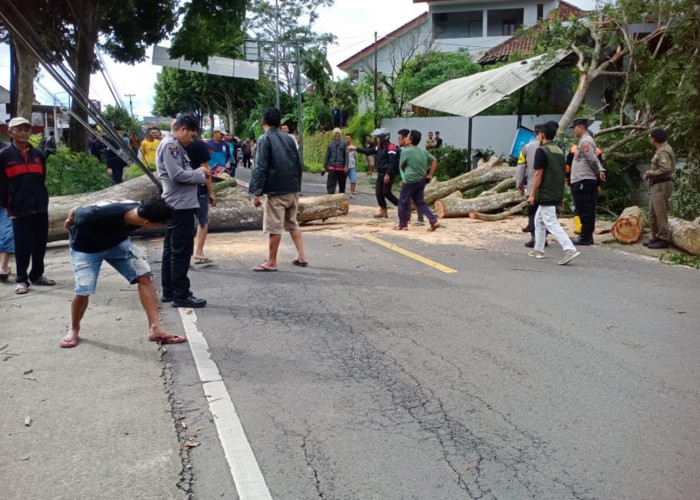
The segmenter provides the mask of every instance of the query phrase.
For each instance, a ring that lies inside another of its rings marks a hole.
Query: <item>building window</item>
[[[542,4],[537,4],[537,18],[538,20],[542,20],[543,19],[544,5]]]
[[[512,36],[515,34],[516,28],[516,20],[514,19],[504,19],[502,23],[502,35],[505,36]]]

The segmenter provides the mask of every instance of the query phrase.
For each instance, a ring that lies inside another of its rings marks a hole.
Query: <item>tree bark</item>
[[[520,195],[518,191],[510,191],[505,193],[501,193],[489,196],[467,199],[452,197],[442,199],[435,202],[436,215],[441,218],[448,218],[469,217],[471,212],[488,212],[501,209],[510,205],[521,203],[526,200],[525,196]]]
[[[479,197],[487,196],[507,191],[515,188],[516,184],[515,178],[509,178],[500,182],[495,186],[489,190],[481,193]]]
[[[158,194],[157,188],[145,175],[93,193],[55,197],[49,199],[49,242],[68,238],[68,232],[62,227],[71,209],[76,206],[86,206],[102,200],[117,199],[129,199],[139,201]],[[263,208],[255,208],[249,196],[234,186],[230,186],[217,193],[218,205],[210,209],[210,220],[209,227],[211,231],[239,229],[261,229]],[[298,222],[303,223],[347,215],[349,208],[348,199],[342,194],[303,198],[299,202]]]
[[[643,216],[642,210],[637,206],[632,206],[624,209],[618,219],[612,227],[611,232],[617,241],[625,243],[634,243],[638,241],[642,234],[643,229],[646,224],[646,220]]]
[[[559,121],[559,126],[557,131],[557,135],[563,134],[573,120],[578,110],[583,103],[591,82],[590,74],[586,71],[580,70],[579,83],[577,88],[566,110]]]
[[[499,182],[515,176],[515,168],[507,166],[480,166],[474,170],[443,182],[434,181],[427,185],[425,189],[424,195],[426,203],[430,205],[434,203],[438,200],[458,191],[462,192],[477,186],[491,182]]]
[[[511,216],[520,212],[527,207],[527,201],[524,201],[506,211],[496,214],[488,214],[477,212],[470,212],[469,215],[470,219],[489,221],[497,221],[505,219]]]
[[[17,37],[12,37],[19,68],[17,84],[17,116],[25,118],[31,122],[32,108],[34,100],[34,82],[37,72],[37,66],[38,62],[36,57],[27,46],[22,43]]]
[[[673,218],[669,218],[669,227],[671,234],[671,243],[675,246],[691,254],[696,256],[700,255],[700,225],[694,222]]]

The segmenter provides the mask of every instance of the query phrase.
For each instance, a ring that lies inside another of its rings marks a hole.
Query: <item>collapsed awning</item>
[[[450,80],[409,101],[412,106],[471,118],[507,97],[534,80],[569,55],[571,51],[559,51],[553,56],[542,55],[465,77]]]

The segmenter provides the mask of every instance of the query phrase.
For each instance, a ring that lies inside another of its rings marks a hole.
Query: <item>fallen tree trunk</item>
[[[497,194],[489,196],[467,199],[451,197],[436,201],[435,206],[437,216],[441,218],[446,218],[469,217],[471,212],[488,212],[501,209],[505,207],[525,201],[525,197],[521,195],[516,191],[509,191],[509,192]]]
[[[634,243],[638,241],[642,234],[643,229],[646,223],[641,209],[637,206],[632,206],[624,209],[618,219],[611,228],[611,233],[616,240],[623,243]]]
[[[68,238],[68,232],[64,229],[63,224],[70,210],[76,206],[89,205],[101,200],[122,198],[140,201],[158,193],[157,188],[147,177],[143,176],[97,192],[51,198],[49,205],[49,242]],[[229,186],[217,193],[218,205],[209,210],[209,231],[217,231],[239,229],[261,229],[263,209],[254,206],[249,196],[235,187]],[[342,194],[337,194],[310,198],[301,198],[297,218],[300,223],[306,223],[346,215],[349,209],[347,198]]]
[[[514,177],[513,178],[509,178],[502,181],[492,188],[479,194],[480,197],[487,196],[507,191],[516,188],[516,181]]]
[[[669,218],[669,227],[671,235],[671,243],[675,246],[693,255],[700,255],[700,225],[694,222],[673,218]]]
[[[424,198],[427,204],[432,204],[456,191],[464,192],[469,189],[491,182],[500,182],[515,176],[515,168],[507,166],[483,166],[474,170],[443,182],[434,181],[427,185],[424,192]]]
[[[477,212],[470,212],[469,216],[471,219],[488,221],[496,221],[505,219],[511,216],[520,212],[527,207],[527,201],[524,201],[506,211],[496,214],[488,214]]]

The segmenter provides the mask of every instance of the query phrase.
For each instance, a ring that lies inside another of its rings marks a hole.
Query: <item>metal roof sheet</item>
[[[439,85],[410,101],[412,106],[468,117],[472,117],[507,97],[532,81],[570,54],[570,51],[558,51],[552,59],[542,55],[465,77],[451,80]]]

